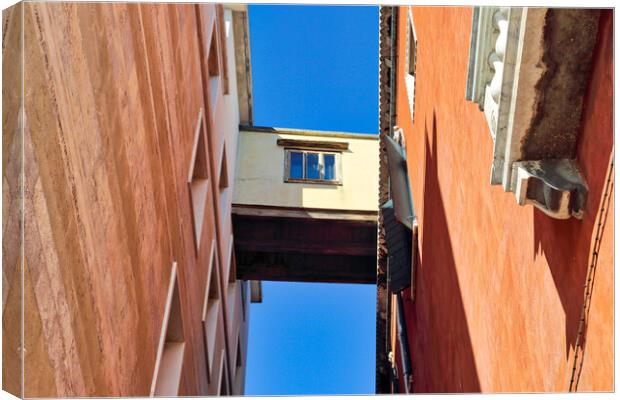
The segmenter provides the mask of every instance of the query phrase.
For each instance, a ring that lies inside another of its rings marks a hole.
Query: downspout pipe
[[[392,6],[390,20],[390,54],[389,93],[389,113],[388,117],[389,131],[389,137],[394,137],[395,116],[396,86],[396,65],[397,26],[398,12],[398,6]],[[387,300],[387,306],[386,329],[387,334],[385,343],[387,354],[391,352],[390,332],[391,330],[391,301],[392,297],[387,282],[386,286]],[[394,373],[395,370],[391,364],[389,368],[392,382],[392,391],[400,392],[398,381],[398,376]],[[391,189],[388,177],[388,190],[390,194],[387,198],[391,198]]]
[[[396,294],[397,300],[397,335],[399,344],[405,393],[408,394],[411,392],[411,379],[412,375],[411,368],[411,360],[408,339],[404,314],[404,306],[401,291]],[[397,25],[399,6],[393,6],[391,11],[390,38],[391,43],[390,50],[390,76],[389,80],[390,94],[389,117],[389,131],[390,137],[394,138],[394,128],[396,124],[395,117],[396,87],[396,76],[397,62],[396,58],[397,34]],[[389,325],[389,317],[387,321]]]
[[[390,51],[389,94],[389,113],[388,117],[389,131],[389,136],[393,138],[394,134],[395,117],[394,113],[395,105],[395,96],[396,84],[395,79],[396,75],[395,71],[396,67],[396,50],[398,7],[392,5],[390,20]],[[386,328],[385,332],[387,332],[385,342],[386,353],[390,355],[391,349],[390,333],[391,329],[391,301],[392,297],[387,283],[386,282],[387,305]],[[394,373],[394,369],[391,364],[389,367],[392,383],[392,390],[399,392],[398,377]],[[391,190],[388,177],[388,190],[390,194],[387,198],[391,198]]]
[[[408,338],[404,313],[404,305],[401,291],[397,295],[397,312],[398,316],[397,323],[397,332],[400,350],[401,362],[403,370],[403,377],[405,393],[409,394],[411,390],[410,384],[412,375],[411,370],[411,362]]]
[[[389,127],[390,137],[394,138],[394,127],[396,123],[395,118],[396,85],[396,70],[397,66],[396,57],[397,35],[397,27],[398,11],[399,7],[395,6],[392,6],[391,14],[390,39],[391,43],[390,48],[390,77],[389,82],[390,94],[389,117]]]

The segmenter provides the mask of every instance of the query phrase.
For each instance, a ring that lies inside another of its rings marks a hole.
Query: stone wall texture
[[[148,396],[155,366],[172,266],[176,261],[185,347],[179,395],[215,394],[206,368],[202,318],[205,286],[211,273],[210,256],[214,245],[220,270],[218,288],[221,294],[218,347],[226,350],[230,380],[235,381],[235,332],[226,322],[229,305],[242,306],[231,298],[240,293],[229,270],[232,263],[230,210],[218,181],[223,145],[233,133],[222,123],[227,109],[222,85],[207,97],[206,46],[217,18],[215,5],[95,3],[21,3],[3,12],[3,44],[5,80],[3,119],[3,339],[3,389],[29,397],[100,396]],[[208,139],[204,143],[210,180],[199,247],[195,244],[188,178],[200,108]],[[18,173],[23,161],[25,176],[23,201],[25,210],[23,280],[19,248],[20,242]],[[19,129],[19,71],[13,66],[19,62],[22,14],[24,46],[24,130]],[[20,347],[20,314],[23,282],[24,352]],[[24,356],[22,393],[20,386],[20,357]],[[229,159],[234,160],[236,142],[232,142]],[[23,160],[19,151],[23,143]]]
[[[531,206],[519,207],[513,194],[489,183],[493,151],[493,141],[483,114],[474,103],[465,100],[472,9],[456,7],[411,7],[418,42],[414,121],[409,110],[404,78],[406,42],[407,8],[400,7],[398,23],[397,123],[405,132],[411,188],[420,228],[419,255],[415,302],[405,300],[410,347],[412,355],[415,392],[479,392],[566,391],[576,386],[579,391],[610,391],[614,389],[613,372],[613,177],[608,181],[613,155],[613,49],[612,45],[613,11],[602,11],[590,78],[586,92],[576,157],[589,187],[589,196],[583,219],[553,220]],[[575,349],[584,302],[584,287],[589,276],[594,280],[590,304],[586,309],[585,335]]]

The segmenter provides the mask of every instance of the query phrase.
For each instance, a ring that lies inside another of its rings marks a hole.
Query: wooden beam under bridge
[[[233,222],[237,278],[247,280],[261,280],[376,284],[376,213],[368,212],[347,212],[327,210],[314,211],[310,210],[279,209],[271,207],[249,207],[235,205],[233,209]]]

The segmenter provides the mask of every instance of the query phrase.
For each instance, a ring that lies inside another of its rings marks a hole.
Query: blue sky
[[[263,303],[251,304],[248,356],[245,395],[374,394],[375,372],[375,285],[267,282],[263,281]]]
[[[249,5],[249,13],[255,125],[366,133],[378,133],[378,7],[340,6],[275,6]],[[345,394],[374,394],[375,372],[375,285],[263,282],[263,303],[251,304],[246,384],[246,395]]]
[[[255,125],[368,133],[378,133],[378,6],[270,6],[254,5],[249,7],[249,16]]]

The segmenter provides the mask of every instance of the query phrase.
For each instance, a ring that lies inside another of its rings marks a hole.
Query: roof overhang
[[[242,125],[253,125],[253,106],[251,56],[249,32],[249,22],[247,5],[243,4],[228,4],[224,6],[232,11],[233,25],[233,32],[235,43],[234,51],[236,68],[237,94],[240,123]]]

